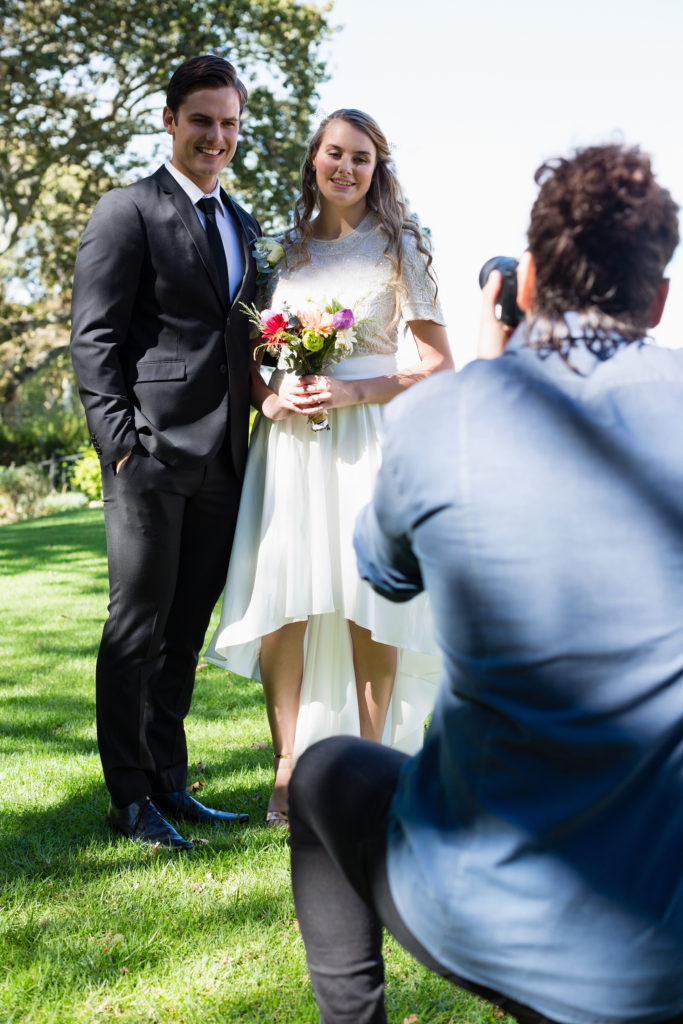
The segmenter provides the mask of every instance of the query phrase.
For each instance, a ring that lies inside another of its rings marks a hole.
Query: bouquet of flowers
[[[323,305],[308,305],[296,311],[284,305],[280,311],[266,309],[260,312],[253,306],[242,307],[259,332],[261,343],[256,349],[264,348],[290,371],[301,377],[311,374],[320,374],[323,369],[352,352],[354,337],[353,327],[357,322],[352,311],[336,300]],[[308,417],[314,430],[329,429],[326,412],[317,412]]]

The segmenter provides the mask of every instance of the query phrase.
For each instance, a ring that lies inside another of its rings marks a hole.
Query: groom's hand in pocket
[[[116,460],[115,469],[116,474],[118,474],[120,470],[132,453],[132,449],[125,454],[123,456]]]

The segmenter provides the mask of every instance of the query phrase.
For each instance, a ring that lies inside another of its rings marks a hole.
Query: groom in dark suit
[[[250,384],[248,323],[238,303],[253,301],[256,271],[251,253],[259,224],[219,187],[218,174],[235,154],[241,113],[248,95],[230,63],[212,55],[186,60],[170,79],[162,123],[172,139],[172,159],[154,174],[126,188],[110,191],[98,202],[81,241],[75,269],[72,315],[72,356],[92,440],[101,461],[110,582],[110,605],[98,656],[96,678],[98,745],[111,801],[108,816],[112,826],[131,838],[179,849],[192,847],[165,818],[204,823],[245,822],[248,815],[206,809],[186,793],[187,751],[183,722],[190,705],[197,661],[211,613],[224,584],[231,549],[247,449]]]

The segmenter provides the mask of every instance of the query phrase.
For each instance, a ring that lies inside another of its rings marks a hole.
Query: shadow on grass
[[[85,688],[77,693],[51,689],[49,678],[40,687],[27,681],[26,676],[14,677],[5,669],[0,674],[0,687],[11,692],[3,697],[3,713],[0,719],[0,737],[8,735],[22,736],[48,741],[54,740],[54,729],[68,724],[71,728],[87,726],[95,720],[95,667],[96,645],[73,648],[73,644],[53,645],[49,641],[50,656],[57,659],[64,658],[92,659],[90,678],[85,679]],[[258,728],[258,720],[262,718],[263,732],[267,731],[261,684],[220,673],[212,678],[199,672],[187,724],[189,728],[195,723],[213,723],[230,731],[230,723],[234,723],[241,732],[247,722]],[[11,691],[14,686],[21,687],[22,692],[13,695]],[[26,692],[27,685],[31,685],[31,692]]]
[[[149,848],[127,840],[111,829],[106,819],[109,797],[102,779],[92,778],[74,780],[72,793],[50,806],[13,808],[6,804],[3,808],[0,835],[0,879],[8,883],[23,876],[28,879],[70,877],[76,872],[80,876],[89,877],[140,862],[149,856]],[[250,817],[249,831],[253,834],[252,826],[261,826],[264,817],[269,788],[245,780],[245,772],[257,770],[263,765],[265,751],[239,748],[226,753],[219,763],[211,762],[199,774],[191,763],[188,782],[201,773],[205,783],[195,794],[201,802],[219,808],[248,813]],[[202,839],[193,855],[205,851],[209,857],[216,851],[244,843],[244,829],[221,826],[201,826],[182,821],[176,825],[183,835]],[[111,848],[111,860],[102,865],[100,843]],[[83,745],[87,754],[96,751],[95,741]],[[65,761],[64,776],[69,777],[68,761]],[[273,841],[269,829],[263,842]],[[60,778],[55,784],[60,787],[64,780]],[[70,740],[66,745],[73,748]]]
[[[90,727],[94,719],[94,705],[88,698],[61,693],[35,695],[4,696],[3,701],[3,719],[0,723],[0,750],[6,753],[19,752],[28,745],[33,750],[42,745],[48,754],[62,754],[66,752],[78,755],[91,755],[97,752],[96,740],[75,736],[73,732]]]
[[[44,567],[46,563],[57,562],[65,568],[73,558],[97,556],[106,557],[106,542],[102,509],[94,509],[67,513],[0,526],[0,556],[3,574],[12,575]]]
[[[200,718],[235,719],[243,715],[254,716],[262,716],[265,725],[266,717],[262,686],[260,682],[241,677],[219,668],[201,663],[196,675],[193,694],[191,715]]]
[[[11,641],[14,653],[0,668],[0,684],[6,691],[0,725],[0,754],[8,765],[34,762],[36,773],[55,773],[53,799],[42,800],[46,806],[25,802],[26,784],[20,779],[23,797],[15,806],[10,797],[3,801],[0,834],[0,876],[9,879],[41,873],[51,876],[83,870],[89,856],[101,857],[100,843],[110,843],[114,835],[105,820],[108,797],[100,772],[95,735],[95,663],[104,615],[94,621],[88,603],[73,604],[73,594],[60,591],[55,613],[37,624],[31,618],[29,601],[12,609]],[[271,749],[248,742],[252,735],[268,734],[260,684],[207,666],[198,673],[195,694],[187,722],[190,753],[188,783],[205,783],[195,795],[210,806],[249,813],[253,824],[262,824],[270,787]],[[10,576],[52,566],[59,570],[46,586],[62,587],[62,577],[79,588],[79,574],[86,570],[94,588],[106,594],[106,548],[102,510],[85,510],[0,527],[0,573]],[[140,848],[121,839],[112,846],[112,864],[119,864],[122,850],[138,861]],[[192,829],[216,846],[236,841],[217,829]],[[86,760],[85,771],[72,772],[73,763]],[[50,675],[59,665],[58,682]],[[189,835],[187,824],[180,831]],[[81,618],[80,607],[88,608]]]
[[[80,682],[94,686],[95,663],[99,644],[99,630],[96,640],[92,635],[100,621],[93,618],[82,622],[82,634],[80,641],[74,641],[73,632],[65,635],[56,630],[48,630],[42,624],[37,632],[35,624],[27,620],[12,626],[12,638],[16,653],[12,650],[12,657],[16,660],[17,668],[13,668],[11,661],[2,665],[0,669],[0,685],[7,687],[37,683],[29,678],[32,673],[38,674],[46,691],[52,684],[48,674],[51,668],[59,663],[61,675],[68,661],[91,661],[91,668]]]

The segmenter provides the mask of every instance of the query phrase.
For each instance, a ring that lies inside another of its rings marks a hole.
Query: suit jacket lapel
[[[206,234],[188,196],[163,165],[156,173],[162,190],[168,195],[177,213],[195,245],[200,259],[211,281],[217,296],[226,309],[229,305],[227,297],[223,295],[222,290]],[[221,187],[221,198],[227,211],[229,212],[241,243],[245,269],[242,280],[235,294],[232,305],[240,300],[242,293],[253,285],[256,273],[256,267],[252,252],[254,242],[258,236],[248,217]]]
[[[242,280],[234,296],[232,305],[239,301],[243,292],[252,285],[256,272],[256,266],[252,251],[257,235],[252,224],[240,207],[234,203],[230,196],[221,187],[221,198],[226,208],[230,213],[233,223],[236,227],[241,244],[245,270]]]
[[[200,259],[210,279],[216,293],[223,306],[227,307],[227,298],[222,294],[222,290],[206,234],[188,196],[163,166],[157,173],[161,187],[169,196],[183,224],[190,236],[197,250]]]

